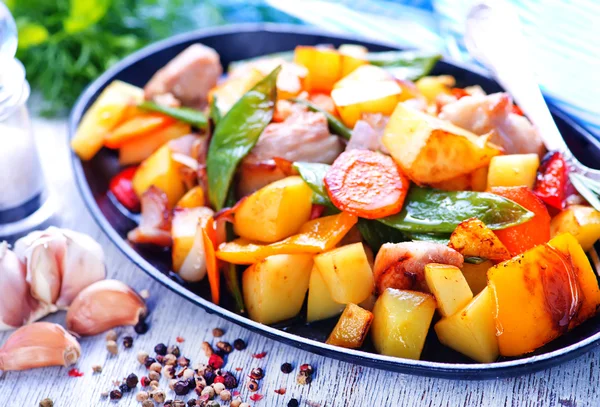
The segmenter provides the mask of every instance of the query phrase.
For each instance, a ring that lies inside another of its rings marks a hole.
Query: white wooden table
[[[150,306],[152,310],[149,333],[135,337],[133,348],[125,350],[121,344],[118,356],[109,356],[103,335],[81,339],[82,356],[76,367],[85,374],[78,378],[68,377],[68,368],[47,368],[21,372],[6,372],[0,380],[0,406],[37,407],[40,400],[50,396],[57,407],[78,407],[116,405],[100,397],[102,392],[111,389],[111,382],[134,372],[141,377],[147,370],[136,361],[136,354],[140,349],[151,353],[156,342],[174,343],[177,336],[183,337],[182,352],[194,362],[207,362],[200,345],[205,340],[213,343],[212,329],[219,326],[226,331],[223,339],[232,343],[238,337],[249,343],[246,351],[229,354],[227,367],[231,370],[236,367],[244,368],[236,376],[243,377],[254,367],[264,367],[266,372],[258,393],[265,395],[264,399],[254,404],[259,407],[285,406],[291,397],[299,398],[301,406],[504,406],[530,405],[575,407],[600,405],[600,349],[596,350],[563,365],[530,375],[515,378],[481,381],[465,381],[428,378],[393,373],[350,364],[322,357],[267,339],[206,312],[159,285],[129,261],[103,233],[89,214],[75,186],[67,146],[66,122],[34,119],[34,127],[43,164],[52,195],[59,206],[57,224],[87,233],[100,242],[106,252],[108,276],[125,281],[138,290],[147,289],[151,292]],[[294,378],[300,363],[312,363],[316,368],[316,375],[311,386],[297,385]],[[139,406],[132,393],[126,393],[118,406]],[[280,364],[291,361],[297,369],[291,374],[285,375],[280,372]],[[64,312],[47,319],[60,323],[64,323]],[[102,374],[92,374],[92,365],[103,365]],[[267,351],[265,359],[253,359],[252,353]],[[239,388],[245,401],[249,394],[242,384]],[[282,387],[288,390],[282,397],[273,391]],[[133,333],[132,328],[122,328],[121,333]],[[0,342],[4,341],[9,333],[0,333]],[[169,391],[166,398],[174,398],[174,393]],[[167,387],[165,378],[160,384]]]

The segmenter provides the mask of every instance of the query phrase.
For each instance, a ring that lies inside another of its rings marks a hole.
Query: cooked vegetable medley
[[[111,195],[128,211],[141,211],[141,222],[128,236],[130,242],[171,248],[174,272],[187,282],[207,281],[215,304],[227,290],[240,311],[259,323],[272,324],[298,317],[306,300],[306,322],[339,317],[327,344],[358,349],[368,337],[381,354],[419,359],[429,331],[433,329],[440,342],[478,362],[493,362],[502,356],[518,356],[534,351],[595,315],[600,304],[598,281],[586,254],[600,237],[600,215],[571,186],[568,167],[559,152],[546,152],[536,129],[505,92],[487,95],[479,86],[458,88],[452,76],[427,76],[439,56],[405,52],[372,53],[360,46],[298,46],[294,51],[233,63],[225,76],[216,51],[196,43],[166,64],[142,89],[117,81],[108,86],[85,115],[71,145],[82,160],[92,159],[103,147],[117,151],[123,170],[110,184]]]

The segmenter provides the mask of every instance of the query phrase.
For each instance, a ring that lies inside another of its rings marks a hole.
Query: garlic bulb
[[[67,329],[79,335],[94,335],[121,325],[135,325],[146,316],[147,310],[144,300],[132,289],[122,282],[115,280],[102,280],[91,285],[82,290],[73,301],[68,310],[66,318]]]
[[[59,325],[47,322],[37,322],[20,328],[11,334],[0,350],[0,371],[19,370],[50,366],[68,366],[73,364],[79,359],[81,352],[80,346],[75,338]]]
[[[26,272],[24,264],[21,263],[15,253],[10,250],[6,242],[0,242],[0,285],[3,289],[3,293],[0,296],[0,330],[16,328],[27,322],[35,305],[35,301],[30,294],[30,287],[26,280]]]

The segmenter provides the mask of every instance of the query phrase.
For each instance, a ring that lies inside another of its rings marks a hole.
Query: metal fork
[[[571,171],[571,182],[596,210],[600,210],[600,171],[586,166],[579,162],[567,146],[556,125],[546,104],[533,73],[525,39],[521,31],[518,15],[507,2],[499,0],[476,0],[468,12],[466,23],[465,42],[471,56],[489,69],[497,80],[512,96],[522,110],[537,128],[548,150],[561,152]]]

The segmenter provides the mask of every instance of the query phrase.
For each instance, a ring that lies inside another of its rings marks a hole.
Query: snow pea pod
[[[431,53],[411,51],[387,51],[385,52],[376,52],[367,54],[367,59],[370,64],[382,67],[392,73],[396,78],[401,79],[415,80],[426,75],[430,72],[442,55],[435,53]]]
[[[235,172],[239,163],[252,149],[265,128],[272,120],[276,98],[276,79],[281,68],[280,65],[239,99],[233,107],[219,121],[211,140],[207,156],[207,171],[209,198],[211,204],[215,210],[221,210],[224,206],[227,195]]]
[[[141,109],[161,113],[167,116],[169,116],[175,119],[189,124],[197,128],[202,129],[206,128],[208,122],[206,117],[203,112],[195,109],[184,107],[172,107],[161,105],[151,101],[145,101],[137,106]]]

